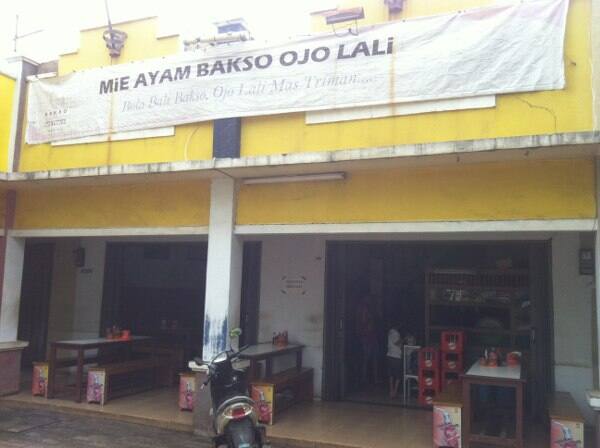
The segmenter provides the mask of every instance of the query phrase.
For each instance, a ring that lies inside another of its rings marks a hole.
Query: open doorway
[[[114,327],[130,330],[131,334],[156,337],[162,346],[171,350],[178,364],[175,369],[182,370],[187,362],[195,356],[201,356],[205,289],[207,244],[203,242],[193,243],[147,242],[142,243],[109,243],[106,247],[105,273],[100,323],[100,337]]]
[[[30,382],[32,377],[46,378],[42,392],[60,398],[81,400],[86,391],[86,379],[91,368],[112,369],[130,367],[124,378],[117,379],[124,384],[123,395],[138,386],[173,385],[179,382],[178,373],[186,370],[189,359],[201,354],[206,268],[206,242],[151,241],[147,242],[109,242],[100,238],[28,239],[25,250],[18,337],[30,343],[23,357],[24,381]],[[160,360],[160,381],[153,381],[152,372],[159,370],[156,359]],[[165,397],[171,400],[174,390],[165,392]],[[107,339],[107,328],[111,328],[111,338]],[[112,329],[120,329],[118,338]],[[49,378],[51,370],[57,375]]]
[[[207,253],[207,241],[167,241],[163,239],[131,241],[86,237],[28,241],[25,258],[19,336],[33,347],[23,364],[24,371],[21,395],[27,400],[34,399],[53,398],[62,405],[68,403],[110,401],[127,395],[125,406],[133,412],[141,411],[151,402],[161,409],[161,416],[172,421],[180,421],[181,409],[190,409],[189,395],[191,381],[187,364],[193,357],[202,355]],[[242,321],[245,325],[247,343],[256,342],[258,312],[261,246],[259,242],[247,242],[244,246]],[[186,385],[185,404],[183,408],[178,386],[180,381]],[[105,388],[109,375],[111,383],[106,396],[95,391]]]
[[[45,359],[48,334],[48,326],[52,283],[54,244],[45,242],[27,242],[25,249],[18,330],[18,339],[29,342],[22,355],[22,366],[31,366],[33,362],[43,361]]]
[[[442,331],[464,331],[467,341],[464,353],[464,368],[470,367],[481,356],[484,349],[491,346],[523,352],[528,361],[530,374],[537,378],[529,390],[527,404],[534,415],[541,409],[543,398],[551,383],[551,315],[549,281],[549,252],[545,242],[329,242],[327,250],[327,271],[324,376],[324,398],[396,405],[420,406],[418,381],[408,381],[404,388],[404,370],[409,368],[414,375],[418,368],[416,354],[396,351],[397,362],[391,359],[390,336],[393,329],[400,335],[400,345],[439,346]],[[513,282],[511,287],[489,280],[490,284],[481,288],[468,288],[458,274],[488,277],[484,273],[501,275],[502,281]],[[433,273],[448,272],[447,284],[435,283]],[[455,300],[458,291],[465,295],[465,300]],[[399,379],[390,384],[390,376]]]

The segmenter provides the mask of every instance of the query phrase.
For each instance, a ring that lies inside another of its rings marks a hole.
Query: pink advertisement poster
[[[434,406],[433,411],[433,441],[436,448],[442,447],[461,448],[461,409],[458,407],[442,406]]]

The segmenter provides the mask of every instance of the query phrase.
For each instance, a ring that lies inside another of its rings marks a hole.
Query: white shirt
[[[388,333],[388,347],[387,356],[395,358],[402,358],[403,354],[402,353],[402,339],[400,334],[397,330],[392,328]]]

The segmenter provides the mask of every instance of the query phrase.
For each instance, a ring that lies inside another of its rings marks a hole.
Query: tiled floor
[[[280,440],[296,440],[309,439],[313,443],[306,446],[336,446],[370,448],[390,448],[395,447],[428,448],[432,447],[432,412],[425,410],[404,409],[397,407],[347,403],[333,403],[317,402],[297,406],[284,413],[268,433]],[[548,442],[542,429],[535,427],[527,439],[526,448],[539,448],[548,446]]]
[[[430,411],[405,409],[397,407],[370,405],[354,403],[329,403],[317,401],[295,406],[283,413],[275,424],[268,428],[268,434],[274,441],[274,446],[328,447],[395,448],[401,447],[426,448],[432,447],[432,415]],[[47,406],[80,413],[99,413],[126,421],[186,431],[191,431],[192,421],[192,413],[180,411],[177,406],[177,389],[159,389],[153,391],[116,399],[103,406],[92,404],[76,404],[72,400],[60,399],[47,400],[39,397],[34,397],[27,391],[2,399],[8,403],[20,403],[24,406]],[[544,432],[541,428],[535,427],[530,433],[526,444],[527,448],[540,448],[548,445]]]

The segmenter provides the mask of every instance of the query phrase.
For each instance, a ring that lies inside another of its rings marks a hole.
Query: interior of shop
[[[129,329],[131,334],[155,337],[162,347],[169,348],[177,353],[177,369],[182,370],[188,360],[201,355],[202,327],[204,306],[206,259],[206,243],[109,243],[106,248],[106,263],[102,303],[101,326],[105,333],[115,326],[119,329]]]
[[[440,346],[443,331],[461,330],[465,335],[461,372],[482,357],[484,350],[521,351],[528,375],[537,377],[525,385],[525,405],[528,418],[548,415],[543,401],[546,391],[566,389],[573,372],[551,368],[559,358],[564,364],[567,354],[587,360],[589,338],[578,337],[575,348],[551,347],[555,332],[574,322],[556,318],[567,312],[589,315],[584,306],[589,290],[589,279],[579,273],[575,261],[580,248],[588,244],[585,236],[575,234],[553,239],[551,253],[548,239],[529,241],[346,241],[317,237],[267,237],[244,243],[241,320],[246,344],[270,343],[274,334],[289,333],[289,345],[302,345],[302,366],[313,370],[314,396],[323,398],[323,403],[349,406],[386,405],[387,412],[412,418],[422,414],[432,418],[415,379],[409,380],[407,397],[403,392],[404,359],[418,377],[419,362],[416,354],[405,356],[394,373],[402,378],[394,397],[390,397],[388,341],[392,327],[399,332],[402,349],[407,341],[419,347]],[[23,280],[20,337],[33,341],[22,392],[13,399],[44,404],[44,397],[32,396],[31,361],[44,360],[51,341],[96,338],[115,326],[134,335],[145,333],[183,350],[188,316],[172,308],[186,307],[186,299],[196,288],[203,298],[205,264],[206,242],[201,240],[177,241],[130,241],[101,238],[28,240]],[[190,428],[192,413],[181,411],[177,387],[160,387],[111,401],[105,406],[73,402],[73,388],[49,403],[123,415]],[[473,394],[477,415],[489,417],[473,423],[484,427],[490,418],[507,423],[491,427],[514,427],[514,393],[485,388]],[[283,428],[306,409],[320,409],[320,400],[311,405],[299,404],[276,414],[275,428]],[[293,357],[274,361],[274,371],[293,367]],[[364,364],[362,346],[367,339],[375,354]],[[73,385],[73,366],[63,381]],[[46,333],[45,340],[30,330],[37,328]],[[430,431],[430,419],[422,430]],[[587,328],[579,318],[578,327]],[[191,304],[186,313],[195,313]],[[153,266],[146,270],[139,265]]]
[[[342,400],[414,407],[430,407],[431,402],[424,402],[423,378],[419,377],[419,347],[441,347],[443,334],[457,332],[464,337],[464,348],[442,360],[440,373],[435,372],[434,381],[440,381],[439,389],[460,381],[460,376],[490,350],[505,356],[513,351],[520,353],[530,375],[536,374],[536,380],[526,393],[525,405],[531,416],[541,411],[543,398],[551,380],[549,374],[550,348],[545,342],[550,340],[551,324],[548,269],[549,261],[545,243],[515,242],[447,242],[442,243],[376,242],[335,242],[328,245],[328,323],[343,329],[330,338],[326,348],[333,354],[328,370],[337,370],[327,385],[326,394],[335,394]],[[500,391],[484,389],[476,405],[482,412],[486,410],[484,403],[511,406],[515,398]],[[444,370],[444,362],[453,368]]]
[[[22,365],[27,378],[31,378],[33,363],[51,362],[54,345],[66,340],[71,346],[59,346],[55,354],[57,361],[54,396],[74,396],[81,402],[84,398],[75,389],[84,390],[90,368],[100,364],[121,365],[126,371],[118,379],[123,393],[140,386],[149,386],[159,366],[141,365],[154,354],[160,357],[160,386],[177,386],[179,381],[178,373],[184,371],[188,360],[201,355],[202,328],[204,304],[207,243],[198,241],[176,242],[111,242],[88,240],[84,246],[80,240],[73,238],[49,241],[30,240],[26,243],[19,321],[19,337],[32,342],[23,354]],[[79,349],[84,357],[84,370],[81,374],[76,372]],[[97,338],[107,339],[114,343],[91,347]],[[82,383],[77,387],[78,377]]]

